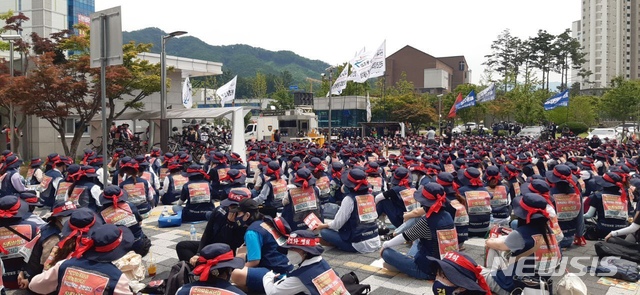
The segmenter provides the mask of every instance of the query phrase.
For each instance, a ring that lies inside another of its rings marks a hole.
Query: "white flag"
[[[224,85],[218,88],[215,93],[216,96],[220,97],[221,106],[224,107],[226,103],[230,103],[234,100],[236,87],[237,75],[233,78],[233,79]]]
[[[353,77],[353,81],[359,83],[363,83],[367,81],[369,77],[369,73],[371,68],[371,63],[374,53],[366,52],[362,49],[359,54],[355,57],[350,62],[352,66],[352,72],[355,72],[355,77]]]
[[[372,115],[371,110],[371,105],[370,100],[369,93],[367,90],[367,104],[366,108],[367,116],[367,122],[370,122],[371,120]]]
[[[348,79],[349,68],[349,64],[347,63],[340,74],[336,79],[333,85],[332,85],[330,93],[334,95],[339,95],[346,87]]]
[[[372,59],[369,74],[369,78],[372,78],[384,76],[385,71],[386,67],[386,39],[380,46]]]
[[[189,77],[187,77],[184,82],[183,84],[182,91],[182,98],[183,104],[185,108],[192,108],[193,104],[192,91],[192,86],[190,82]]]
[[[481,103],[490,101],[495,100],[496,97],[495,84],[492,83],[486,88],[477,94],[477,102]]]

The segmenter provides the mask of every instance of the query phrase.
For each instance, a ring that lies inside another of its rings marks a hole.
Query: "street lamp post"
[[[161,46],[161,95],[160,99],[161,109],[160,132],[160,137],[161,149],[166,153],[168,145],[169,129],[169,125],[166,116],[167,105],[166,90],[166,48],[165,46],[166,40],[174,37],[183,35],[188,33],[185,31],[175,31],[169,34],[162,37]]]
[[[14,78],[14,45],[15,41],[22,39],[22,36],[15,34],[17,35],[0,35],[0,39],[7,41],[9,41],[10,45],[10,76]],[[12,102],[10,102],[9,113],[9,127],[10,141],[12,144],[11,149],[15,148],[15,132],[14,111],[14,107]]]
[[[442,98],[443,94],[439,94],[438,96],[437,94],[439,105],[438,111],[439,115],[439,118],[438,123],[439,123],[438,127],[439,129],[440,137],[442,137],[442,114],[441,110],[442,106]]]
[[[328,140],[330,144],[332,137],[332,92],[332,74],[333,68],[332,66],[327,68],[324,70],[329,72],[329,89],[328,110]]]

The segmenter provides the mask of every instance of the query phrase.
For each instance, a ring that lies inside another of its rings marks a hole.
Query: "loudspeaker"
[[[313,93],[305,92],[295,92],[294,95],[294,105],[297,106],[313,106]]]

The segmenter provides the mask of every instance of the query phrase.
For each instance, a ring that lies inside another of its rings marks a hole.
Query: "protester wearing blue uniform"
[[[618,174],[612,172],[608,172],[601,176],[595,176],[595,181],[603,189],[593,193],[590,197],[589,208],[588,212],[584,215],[584,219],[596,217],[596,229],[587,232],[585,236],[591,239],[601,239],[605,237],[612,231],[621,229],[626,227],[629,216],[633,216],[633,209],[626,189],[621,178]]]
[[[466,199],[467,207],[467,211],[469,215],[469,236],[485,237],[489,229],[492,211],[491,202],[491,195],[485,187],[480,177],[481,175],[479,170],[470,166],[469,168],[463,170],[459,170],[457,178],[462,185],[458,190],[459,194]]]
[[[134,237],[134,251],[142,256],[146,256],[151,246],[151,241],[144,233],[141,226],[142,218],[137,209],[133,204],[129,203],[127,195],[117,186],[108,186],[100,196],[100,199],[102,206],[99,211],[99,215],[105,223],[114,224],[118,226],[124,226],[130,229]]]
[[[380,248],[380,240],[378,234],[378,227],[376,223],[378,216],[375,205],[375,197],[369,193],[370,187],[366,177],[366,173],[360,169],[355,168],[343,173],[342,178],[343,188],[345,195],[340,207],[336,214],[335,219],[327,224],[322,224],[317,228],[321,230],[321,236],[324,241],[335,246],[342,251],[353,252],[368,253],[373,252]]]
[[[133,236],[127,227],[120,227],[110,224],[106,224],[92,228],[88,239],[84,239],[82,243],[74,253],[72,258],[58,262],[54,267],[34,277],[29,284],[29,289],[39,294],[82,294],[89,290],[99,290],[103,294],[133,294],[129,286],[129,278],[111,262],[119,259],[132,249],[133,241]]]
[[[151,209],[152,195],[150,192],[150,186],[147,181],[138,176],[139,166],[135,160],[129,158],[128,162],[122,163],[119,174],[126,178],[119,185],[128,195],[128,201],[135,205],[142,216],[146,217]]]
[[[285,244],[290,231],[290,227],[285,220],[279,217],[273,218],[264,215],[258,212],[258,204],[252,199],[246,199],[241,202],[239,206],[241,211],[236,214],[236,221],[241,226],[248,226],[245,236],[246,254],[246,263],[244,268],[234,270],[232,274],[232,282],[242,289],[246,289],[252,292],[264,292],[263,277],[270,271],[280,274],[285,274],[292,270],[293,266],[289,264],[286,255],[280,252],[280,247]]]
[[[403,167],[398,167],[394,172],[390,182],[391,188],[383,193],[377,194],[375,198],[377,215],[381,216],[386,215],[395,227],[399,227],[403,222],[403,215],[405,212],[409,212],[418,207],[419,205],[415,200],[413,196],[416,189],[410,187],[410,180],[411,176],[409,170]]]
[[[60,158],[58,154],[50,154],[47,158],[46,166],[51,168],[45,172],[42,180],[39,186],[39,190],[41,193],[41,197],[44,201],[44,205],[47,207],[51,207],[55,204],[56,189],[60,181],[64,179],[63,172],[65,171],[66,165]]]
[[[458,244],[457,235],[453,219],[449,213],[443,210],[447,202],[446,195],[443,187],[436,183],[429,183],[419,191],[415,192],[414,196],[416,200],[424,209],[426,213],[416,224],[399,235],[390,240],[385,242],[382,247],[381,255],[385,262],[392,267],[409,276],[419,279],[434,279],[429,268],[428,269],[427,257],[441,258],[446,252],[458,250]],[[414,257],[407,256],[391,248],[400,245],[408,241],[412,241],[420,239],[417,252]]]
[[[261,212],[266,215],[273,217],[275,217],[277,213],[283,207],[282,200],[287,196],[287,181],[281,177],[281,168],[279,162],[276,160],[271,160],[264,169],[265,181],[259,194],[254,199],[258,204],[262,204]]]
[[[282,216],[290,226],[292,231],[298,230],[309,229],[304,220],[310,215],[313,214],[323,222],[322,207],[320,201],[318,188],[316,186],[316,180],[309,169],[303,168],[297,171],[293,177],[292,183],[288,188],[287,197],[283,201],[284,206]]]
[[[427,257],[429,264],[428,268],[432,271],[431,273],[435,278],[432,288],[433,294],[444,295],[491,295],[491,290],[486,279],[482,276],[483,268],[476,263],[471,257],[459,252],[452,251],[447,253],[440,259],[432,257]]]
[[[283,248],[287,249],[287,258],[290,264],[294,266],[294,270],[289,273],[284,279],[276,280],[276,274],[272,271],[267,273],[263,279],[264,288],[267,295],[286,294],[306,294],[317,295],[324,294],[325,288],[330,288],[336,294],[347,294],[348,292],[337,273],[331,267],[321,256],[324,250],[317,237],[313,232],[306,230],[300,230],[292,232]]]
[[[244,295],[244,292],[230,283],[232,270],[243,268],[244,264],[243,259],[235,257],[233,251],[228,245],[221,243],[215,243],[206,246],[201,249],[192,273],[198,277],[197,281],[181,286],[176,293],[176,295],[205,294],[217,294]]]
[[[207,216],[216,208],[212,202],[211,193],[208,180],[209,180],[209,175],[205,173],[201,165],[193,164],[186,170],[186,174],[189,178],[189,181],[183,186],[178,205],[174,206],[173,212],[182,211],[182,221],[185,222],[202,221],[207,220]],[[182,204],[186,205],[182,209]]]
[[[546,172],[546,178],[548,182],[553,184],[550,192],[555,204],[559,224],[563,232],[564,239],[558,243],[563,248],[569,247],[573,242],[577,245],[586,245],[583,235],[584,225],[582,195],[577,184],[577,178],[571,172],[568,166],[560,164],[555,166],[552,170]]]

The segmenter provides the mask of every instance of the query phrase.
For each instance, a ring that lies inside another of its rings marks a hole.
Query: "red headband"
[[[296,174],[296,178],[292,181],[295,183],[303,182],[302,183],[302,187],[303,189],[307,189],[308,187],[308,180],[304,178],[300,177]]]
[[[212,259],[207,259],[201,256],[198,259],[198,263],[201,263],[194,268],[193,273],[200,276],[199,280],[203,282],[207,281],[209,276],[211,267],[216,266],[220,262],[229,261],[235,258],[233,251],[229,251]]]
[[[352,174],[348,174],[347,177],[348,180],[355,184],[354,190],[357,191],[359,191],[362,185],[367,186],[369,185],[369,184],[366,178],[358,180],[354,179],[351,175]]]
[[[531,207],[527,205],[524,203],[524,199],[520,199],[519,205],[527,212],[526,222],[529,223],[533,214],[540,213],[546,217],[548,219],[550,218],[549,214],[546,210],[546,208],[544,209]]]
[[[540,195],[544,197],[549,205],[553,207],[553,202],[551,201],[550,192],[548,191],[544,193],[539,192],[541,191],[536,190],[532,183],[531,182],[528,186],[528,189],[532,192]]]
[[[365,173],[369,174],[378,173],[379,173],[379,169],[370,167],[368,164],[367,167],[365,171]]]
[[[578,195],[582,195],[581,194],[580,190],[577,185],[573,179],[573,174],[568,175],[564,175],[560,173],[555,169],[553,171],[553,175],[561,179],[562,180],[566,181],[574,188],[574,192]]]
[[[119,238],[114,241],[113,242],[103,246],[96,246],[95,249],[96,252],[104,253],[112,251],[116,249],[121,243],[123,239],[123,233],[122,229],[119,229]]]
[[[340,171],[333,171],[332,176],[333,179],[340,180],[342,176],[342,170],[338,170]]]
[[[104,194],[104,197],[108,199],[112,200],[113,205],[117,210],[118,206],[118,203],[119,199],[123,194],[123,192],[122,189],[118,195],[108,195]]]
[[[452,252],[447,252],[442,259],[450,261],[462,267],[467,270],[471,271],[476,277],[479,286],[485,291],[487,295],[491,295],[492,293],[490,288],[482,274],[481,275],[482,267],[478,265],[473,266],[475,265],[463,256]]]
[[[188,168],[186,171],[186,173],[190,174],[193,173],[197,173],[201,174],[204,178],[208,180],[209,179],[209,175],[208,174],[203,171],[205,170],[200,169],[196,169]]]
[[[505,171],[509,174],[509,178],[508,179],[510,180],[517,177],[520,174],[519,171],[513,171],[509,169],[508,165],[506,166],[505,167]]]
[[[471,185],[474,186],[483,186],[483,182],[481,181],[479,175],[478,177],[474,177],[468,173],[468,169],[464,171],[464,176],[469,180]]]
[[[273,219],[273,222],[276,227],[280,233],[287,237],[289,236],[288,234],[285,226],[282,219],[279,217],[277,217]]]
[[[624,188],[624,184],[621,182],[617,182],[610,177],[609,175],[605,174],[604,173],[603,179],[607,181],[608,182],[613,183],[620,189],[621,193],[622,200],[625,204],[627,201],[627,193],[625,189]]]
[[[68,224],[70,228],[72,231],[69,235],[58,243],[58,248],[63,248],[64,244],[69,240],[75,237],[76,237],[76,247],[80,247],[80,242],[86,242],[82,239],[82,235],[88,232],[93,225],[94,225],[96,221],[95,214],[91,223],[81,228],[74,226],[69,220]],[[71,254],[70,253],[69,257],[73,255]],[[80,255],[82,254],[81,252]]]
[[[435,195],[435,196],[427,191],[427,190],[423,188],[422,191],[422,196],[429,200],[435,200],[435,203],[431,205],[429,209],[426,213],[426,217],[428,218],[433,212],[438,213],[441,207],[442,207],[446,200],[445,194]]]
[[[72,210],[77,208],[73,202],[65,202],[64,206],[58,207],[53,209],[52,214],[57,214],[68,210]]]
[[[18,200],[13,206],[8,209],[4,210],[5,209],[0,209],[0,218],[10,218],[14,216],[18,213],[18,211],[21,206],[20,200]]]
[[[240,163],[244,163],[243,162],[240,156],[238,155],[236,155],[232,153],[231,156],[232,158],[236,160]]]
[[[486,178],[489,181],[494,180],[498,180],[498,182],[501,178],[501,175],[499,173],[496,175],[488,175],[487,173]]]
[[[267,175],[269,175],[273,174],[275,178],[276,179],[280,179],[280,170],[279,168],[275,170],[273,170],[269,167],[267,165]]]

